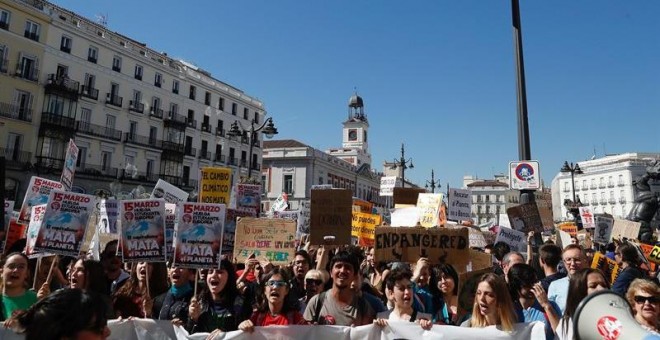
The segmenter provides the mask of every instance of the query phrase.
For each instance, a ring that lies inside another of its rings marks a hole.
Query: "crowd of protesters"
[[[45,257],[37,264],[20,252],[12,252],[2,258],[2,300],[0,316],[5,326],[25,335],[27,339],[48,339],[75,338],[82,335],[103,340],[108,336],[107,319],[147,318],[167,320],[191,333],[204,332],[214,334],[238,330],[251,333],[255,328],[273,325],[326,325],[359,326],[373,323],[385,327],[393,320],[415,323],[427,330],[440,325],[462,327],[482,327],[495,326],[502,331],[512,331],[516,323],[543,322],[547,339],[573,339],[573,317],[579,304],[588,294],[608,288],[629,300],[635,320],[649,332],[658,333],[658,318],[660,314],[660,290],[655,273],[649,271],[635,246],[625,242],[603,247],[603,254],[614,258],[622,269],[612,284],[604,272],[590,267],[594,251],[573,243],[561,248],[549,240],[536,249],[531,247],[533,235],[529,237],[528,256],[509,250],[509,245],[498,243],[479,250],[493,254],[493,271],[479,276],[474,291],[469,292],[469,308],[459,308],[460,270],[449,263],[435,264],[422,257],[415,264],[377,261],[374,249],[354,246],[329,247],[305,245],[299,249],[288,266],[275,266],[264,258],[251,257],[243,263],[222,258],[218,268],[195,270],[159,263],[123,263],[117,255],[117,241],[108,242],[98,261],[87,258]]]

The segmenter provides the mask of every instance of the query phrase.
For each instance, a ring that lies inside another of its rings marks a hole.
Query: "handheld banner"
[[[177,266],[191,268],[213,268],[219,266],[222,236],[226,215],[226,207],[224,204],[183,202],[179,204],[177,208],[179,217],[176,224],[174,254],[174,262]]]
[[[159,179],[156,184],[151,194],[150,199],[157,199],[161,198],[165,200],[166,203],[177,204],[181,202],[187,202],[189,195],[188,193],[173,185],[166,181]]]
[[[357,238],[361,246],[373,246],[374,242],[375,234],[375,227],[381,224],[381,216],[379,215],[362,213],[360,212],[353,212],[352,219],[352,231],[351,235]]]
[[[591,267],[592,268],[600,269],[605,276],[610,282],[611,285],[620,273],[621,269],[617,263],[599,252],[595,252],[592,262]]]
[[[443,200],[443,194],[437,193],[439,194],[420,193],[418,196],[417,206],[420,212],[420,224],[424,227],[430,228],[438,225],[439,213],[440,206]]]
[[[122,200],[120,205],[121,227],[122,258],[124,262],[166,262],[165,234],[166,206],[164,199],[139,199],[135,200]]]
[[[485,238],[483,234],[480,230],[470,227],[468,227],[469,233],[469,246],[472,247],[481,248],[485,248],[487,244]]]
[[[200,202],[205,203],[210,203],[227,204],[229,203],[232,184],[231,183],[231,176],[232,172],[230,168],[210,167],[204,167],[200,169],[201,173],[200,188]]]
[[[396,208],[391,210],[391,226],[396,227],[411,227],[416,226],[420,219],[420,211],[418,207],[407,207],[403,208]]]
[[[641,222],[637,222],[619,219],[614,219],[614,223],[612,229],[612,237],[617,239],[626,238],[632,240],[638,239],[639,235],[639,231],[641,226]]]
[[[299,208],[300,212],[300,216],[298,220],[298,224],[297,229],[296,236],[299,240],[303,234],[309,234],[310,223],[311,211],[311,200],[301,200]]]
[[[581,217],[583,228],[588,229],[592,229],[596,227],[595,222],[594,215],[592,212],[590,207],[579,207],[579,213]]]
[[[65,191],[70,191],[72,187],[74,174],[75,173],[79,150],[74,141],[70,138],[67,148],[66,156],[65,157],[62,172],[60,181]]]
[[[311,190],[311,197],[310,240],[312,244],[319,245],[326,244],[343,245],[351,243],[352,199],[352,193],[350,189],[327,189],[323,190]]]
[[[577,236],[578,228],[573,222],[569,222],[565,223],[559,224],[559,229],[567,233],[572,237],[576,237]]]
[[[119,215],[119,201],[114,199],[103,199],[98,203],[99,215],[99,219],[97,227],[98,231],[102,234],[118,234],[117,223]]]
[[[500,227],[495,240],[495,243],[499,242],[503,242],[509,245],[511,249],[520,252],[526,252],[527,243],[526,238],[524,233],[510,228]]]
[[[41,227],[39,229],[39,235],[35,244],[35,250],[59,255],[76,257],[80,255],[81,251],[81,246],[85,237],[88,222],[91,215],[96,207],[96,197],[91,195],[80,194],[58,190],[52,190],[50,195]]]
[[[614,219],[610,217],[602,215],[597,215],[595,218],[596,224],[593,241],[602,244],[607,244],[610,242],[612,235],[612,230],[614,222]]]
[[[658,245],[654,246],[653,247],[649,254],[647,258],[651,261],[657,264],[660,264],[660,246],[656,246]]]
[[[386,177],[381,177],[379,195],[382,196],[393,196],[393,192],[395,187],[400,186],[400,180],[395,176],[390,176]]]
[[[471,208],[472,202],[472,195],[471,190],[468,190],[451,188],[450,187],[448,195],[449,195],[448,200],[447,219],[456,221],[463,220],[470,220],[472,216]]]
[[[56,189],[63,190],[64,186],[60,182],[54,181],[39,177],[33,176],[30,181],[19,213],[18,223],[28,224],[30,220],[31,207],[35,205],[45,204],[47,203],[51,190]]]
[[[271,215],[275,212],[279,211],[283,211],[287,209],[288,205],[288,194],[284,193],[281,193],[271,206],[269,211]]]
[[[357,198],[353,198],[353,211],[361,212],[362,213],[373,214],[373,210],[374,204],[371,202],[363,200]]]
[[[227,254],[231,255],[234,251],[235,241],[235,234],[237,222],[238,218],[245,217],[257,217],[254,212],[238,210],[234,209],[227,209],[223,237],[222,254]]]
[[[283,219],[253,218],[246,217],[238,219],[235,238],[234,257],[240,262],[244,262],[253,252],[257,259],[266,258],[275,265],[285,265],[289,263],[293,260],[295,251],[295,235],[297,222],[291,220]]]
[[[378,261],[397,261],[414,263],[421,257],[427,257],[432,264],[443,263],[450,263],[458,268],[467,264],[469,260],[469,231],[465,228],[412,228],[378,227],[375,231],[375,256]]]
[[[46,204],[39,205],[32,206],[31,217],[30,222],[27,228],[26,239],[25,254],[30,258],[35,258],[43,255],[35,250],[35,246],[43,220],[46,209]]]
[[[513,229],[520,231],[526,234],[531,231],[540,232],[544,231],[544,227],[536,203],[532,202],[523,204],[509,208],[506,211]]]
[[[237,210],[252,211],[254,216],[258,216],[259,214],[261,203],[261,193],[262,189],[261,185],[245,184],[238,184],[236,194],[237,198],[236,206]]]

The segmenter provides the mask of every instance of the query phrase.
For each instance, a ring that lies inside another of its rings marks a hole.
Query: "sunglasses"
[[[653,296],[641,296],[638,295],[634,296],[634,301],[639,304],[642,304],[648,301],[649,303],[654,304],[660,302],[660,298]]]
[[[305,283],[308,285],[317,285],[317,286],[322,284],[322,280],[318,279],[305,279]]]
[[[266,282],[266,285],[272,288],[287,287],[288,285],[289,284],[285,281],[281,280],[270,280]]]

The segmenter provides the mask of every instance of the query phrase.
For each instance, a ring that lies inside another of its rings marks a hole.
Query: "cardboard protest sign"
[[[592,262],[591,267],[592,268],[600,269],[608,280],[610,281],[610,284],[612,284],[620,273],[621,269],[615,261],[608,258],[600,252],[595,252]]]
[[[351,235],[357,238],[360,245],[368,246],[373,245],[374,241],[375,231],[376,226],[381,224],[381,215],[370,214],[358,212],[353,212],[352,219],[352,230]]]
[[[540,217],[539,211],[535,203],[526,203],[507,209],[507,214],[513,229],[520,231],[526,234],[531,231],[542,232],[544,229],[543,223]]]
[[[30,223],[27,227],[26,239],[25,254],[30,258],[35,258],[41,256],[43,254],[35,250],[35,246],[43,220],[46,210],[46,204],[42,204],[40,205],[36,205],[32,207]]]
[[[45,204],[47,203],[51,190],[56,189],[64,190],[64,186],[60,182],[54,181],[39,177],[33,176],[30,181],[21,207],[18,222],[19,223],[27,224],[30,220],[30,214],[32,206],[36,205]]]
[[[427,257],[432,264],[443,263],[450,263],[456,267],[465,266],[469,260],[469,231],[465,228],[412,228],[378,227],[375,231],[375,256],[378,261],[386,261],[416,262],[419,257]]]
[[[447,219],[456,221],[463,220],[467,220],[471,219],[472,215],[471,209],[472,201],[472,195],[471,190],[468,190],[451,188],[449,190]]]
[[[418,195],[421,193],[426,193],[425,189],[419,188],[407,188],[395,187],[393,190],[393,199],[394,205],[401,204],[416,205],[418,200]]]
[[[245,184],[238,184],[236,193],[237,197],[236,201],[236,209],[241,210],[253,211],[255,216],[258,216],[260,210],[261,204],[261,193],[262,189],[261,185]]]
[[[105,234],[118,234],[118,230],[117,225],[119,214],[119,201],[114,199],[103,199],[98,203],[99,219],[97,229],[100,233]]]
[[[612,235],[612,230],[614,222],[614,219],[610,217],[602,215],[597,215],[595,218],[595,223],[596,223],[593,241],[602,244],[607,244],[610,242]]]
[[[590,207],[579,207],[579,213],[581,217],[583,228],[588,229],[592,229],[596,227],[595,222],[594,215],[592,212]]]
[[[526,239],[526,235],[522,232],[513,229],[502,227],[500,227],[495,240],[495,243],[499,242],[503,242],[509,245],[511,249],[520,252],[526,252],[527,243]]]
[[[283,219],[253,218],[246,217],[238,220],[234,253],[234,257],[240,262],[244,262],[250,255],[254,253],[257,259],[266,258],[275,265],[286,265],[294,258],[295,248],[295,235],[297,223],[291,220]]]
[[[4,252],[4,249],[7,232],[9,228],[10,224],[11,218],[13,214],[14,201],[5,200],[4,205],[4,213],[2,217],[4,220],[3,229],[0,229],[0,254]]]
[[[481,251],[470,249],[469,254],[470,252],[470,263],[466,266],[465,270],[459,270],[462,268],[456,268],[459,274],[465,271],[476,271],[484,269],[488,269],[492,270],[493,264],[493,255],[485,253]]]
[[[72,138],[71,140],[70,138],[67,148],[66,156],[65,157],[62,172],[60,181],[65,191],[69,191],[71,190],[78,157],[79,149],[76,145]]]
[[[165,234],[166,208],[164,199],[138,199],[136,200],[125,200],[120,202],[121,230],[122,258],[124,262],[166,262]]]
[[[324,190],[311,190],[310,242],[315,245],[326,244],[332,244],[339,245],[350,244],[351,240],[352,206],[352,193],[350,189],[328,189]]]
[[[468,227],[469,233],[469,245],[470,247],[483,248],[487,245],[485,238],[481,231],[471,227]]]
[[[391,226],[396,227],[411,227],[416,226],[420,219],[420,211],[416,206],[414,207],[396,208],[391,210]]]
[[[298,225],[297,229],[296,236],[299,240],[303,234],[309,234],[310,221],[311,213],[311,200],[302,200],[299,204],[300,215],[298,221]]]
[[[363,200],[354,198],[353,201],[353,211],[361,212],[364,213],[371,214],[373,213],[373,209],[374,203]]]
[[[559,229],[567,233],[572,237],[576,237],[577,236],[578,228],[573,222],[566,222],[568,223],[563,223],[559,225]]]
[[[178,217],[175,227],[174,263],[180,267],[193,268],[214,268],[219,266],[221,247],[224,227],[226,216],[226,206],[222,204],[209,203],[183,202],[177,206]]]
[[[537,203],[539,214],[542,222],[543,228],[546,231],[552,230],[554,227],[554,222],[553,217],[552,208],[547,206],[541,206]]]
[[[235,234],[237,222],[238,219],[244,217],[257,217],[254,212],[232,209],[227,209],[224,228],[223,237],[222,254],[233,254],[235,246]]]
[[[439,210],[443,200],[443,194],[437,193],[439,194],[420,193],[418,196],[417,206],[420,212],[420,224],[424,227],[430,228],[438,225]]]
[[[189,194],[181,189],[159,178],[151,194],[150,199],[157,199],[162,198],[166,203],[177,204],[181,202],[185,202],[188,200]]]
[[[634,240],[638,239],[640,227],[641,227],[641,223],[637,222],[619,219],[615,219],[612,229],[612,237],[619,239],[625,238],[629,239]]]
[[[96,207],[96,197],[91,195],[81,194],[56,190],[52,190],[50,194],[47,206],[34,248],[37,251],[68,256],[76,257],[80,255],[82,245],[87,229],[87,225],[90,217]]]
[[[171,203],[165,203],[165,255],[167,260],[173,259],[174,253],[174,248],[175,230],[177,214],[176,213],[177,204]]]
[[[232,172],[230,168],[214,167],[204,167],[200,169],[201,173],[199,200],[203,203],[209,203],[228,204],[230,199],[230,193],[232,185],[231,180],[231,176]]]

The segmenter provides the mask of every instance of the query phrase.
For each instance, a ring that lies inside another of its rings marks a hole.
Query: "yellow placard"
[[[560,230],[564,231],[570,235],[572,237],[576,237],[577,235],[578,229],[576,225],[571,223],[572,224],[562,224],[559,226]]]
[[[352,231],[351,236],[356,237],[362,240],[374,240],[375,230],[376,226],[381,224],[381,215],[370,214],[358,212],[353,212],[352,217]]]
[[[426,193],[420,193],[418,196],[417,206],[420,212],[420,223],[423,227],[430,228],[439,225],[439,217],[440,207],[443,201],[443,195],[439,193],[438,194]]]
[[[200,202],[205,203],[214,203],[229,204],[231,189],[231,174],[232,172],[230,168],[212,167],[204,167],[200,169],[201,173],[201,176],[199,192]]]
[[[658,246],[654,246],[650,252],[647,258],[651,261],[655,263],[660,264],[660,247]]]

